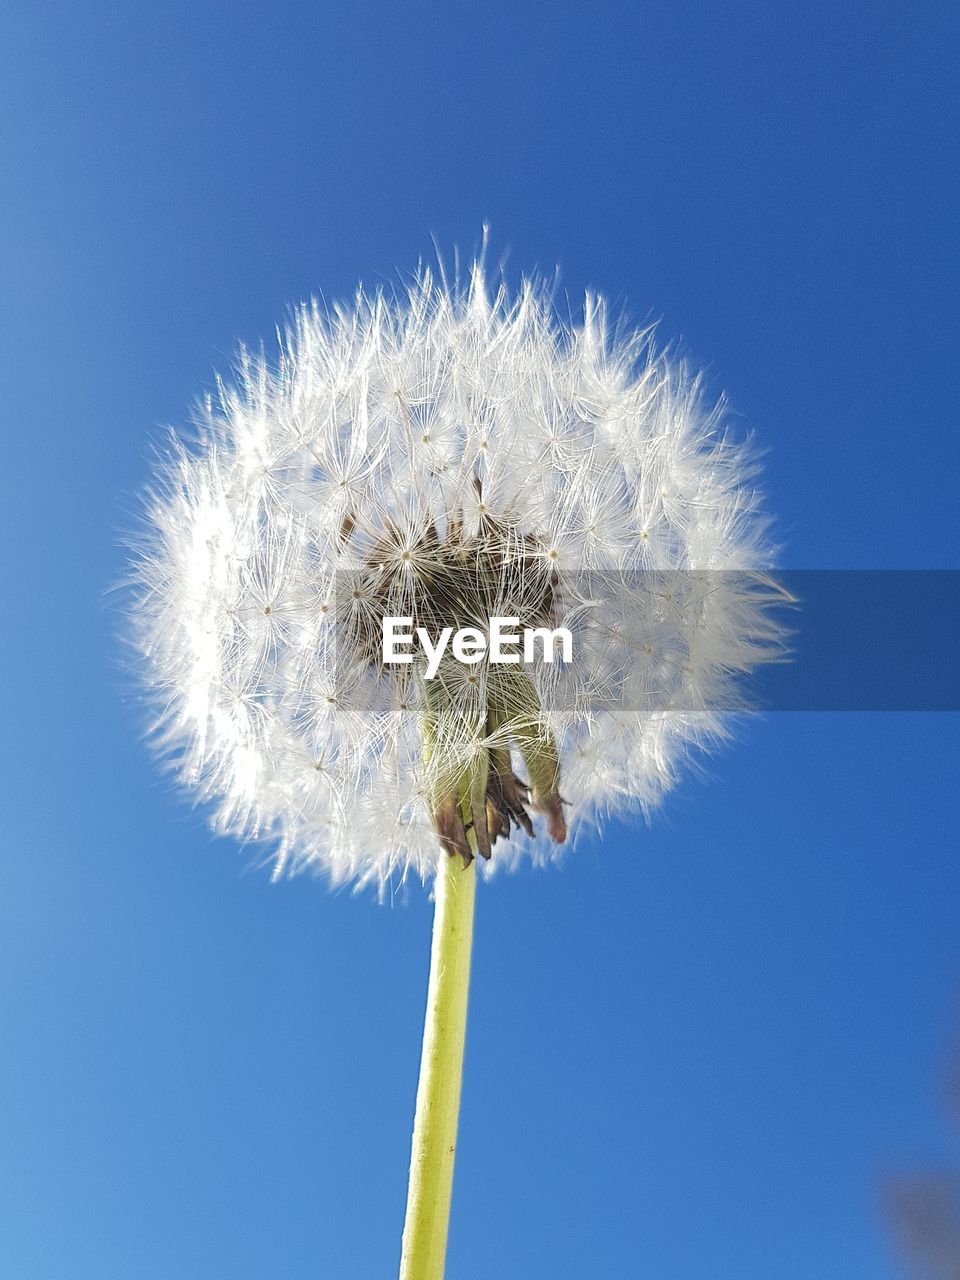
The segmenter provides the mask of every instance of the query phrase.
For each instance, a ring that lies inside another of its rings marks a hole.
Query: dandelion
[[[603,302],[588,295],[580,321],[563,321],[543,283],[529,281],[513,297],[477,263],[463,285],[423,271],[398,295],[358,293],[351,307],[301,306],[280,337],[276,358],[242,352],[235,380],[201,406],[192,444],[175,443],[152,496],[136,569],[136,634],[154,704],[156,742],[223,831],[261,842],[276,876],[319,870],[332,881],[385,888],[412,875],[434,884],[436,919],[402,1268],[406,1280],[442,1276],[459,1094],[477,861],[489,873],[527,857],[540,863],[606,818],[648,812],[671,787],[692,751],[723,737],[739,701],[739,677],[779,653],[780,634],[768,608],[776,596],[749,451],[725,433],[723,407],[707,403],[699,378],[655,347],[651,333],[611,329]],[[412,646],[398,662],[385,660],[386,620],[403,619],[411,636],[466,635],[474,644],[437,655]],[[519,631],[570,637],[560,662],[520,643]],[[487,641],[498,618],[518,634],[516,649],[493,661]]]

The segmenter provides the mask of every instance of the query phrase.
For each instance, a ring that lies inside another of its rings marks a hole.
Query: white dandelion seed
[[[236,381],[202,408],[195,445],[175,444],[150,503],[135,570],[135,632],[154,704],[156,741],[225,832],[266,842],[277,875],[315,868],[337,883],[386,885],[411,873],[435,881],[435,920],[400,1280],[442,1280],[460,1096],[477,859],[491,869],[527,855],[537,861],[607,816],[649,810],[673,786],[690,754],[725,736],[744,673],[781,654],[783,636],[769,606],[783,597],[767,575],[769,558],[748,449],[726,437],[722,407],[707,403],[699,379],[655,347],[649,332],[609,331],[603,304],[588,296],[581,323],[561,321],[544,286],[528,281],[512,299],[501,285],[490,298],[481,264],[462,288],[423,271],[402,296],[358,294],[351,308],[296,310],[274,361],[242,353]],[[387,650],[399,623],[419,642],[398,664]]]
[[[528,281],[513,298],[500,286],[491,298],[480,264],[461,288],[423,271],[400,296],[358,293],[351,307],[302,306],[292,317],[274,361],[243,353],[236,380],[202,408],[196,444],[176,447],[149,502],[147,533],[137,560],[135,628],[155,706],[157,739],[187,784],[211,806],[217,830],[268,842],[276,873],[320,869],[335,882],[384,885],[409,873],[431,878],[443,849],[470,857],[475,847],[496,867],[525,854],[536,860],[604,817],[649,809],[674,784],[689,753],[724,735],[740,675],[777,654],[780,636],[767,608],[777,590],[763,577],[770,559],[748,451],[725,436],[722,408],[706,402],[699,379],[653,346],[650,332],[610,332],[603,303],[588,296],[581,323],[561,322],[545,287]],[[383,618],[408,617],[431,628],[486,627],[489,614],[571,630],[576,645],[570,662],[516,667],[442,661],[436,681],[425,681],[422,658],[388,669],[378,657]]]

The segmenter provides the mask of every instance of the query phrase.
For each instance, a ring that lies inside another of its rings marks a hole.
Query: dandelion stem
[[[429,981],[399,1280],[442,1280],[446,1253],[463,1062],[476,877],[476,859],[464,868],[460,858],[442,855],[435,885],[435,909]]]

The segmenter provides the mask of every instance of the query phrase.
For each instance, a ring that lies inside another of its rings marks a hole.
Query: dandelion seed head
[[[675,783],[689,755],[724,737],[739,676],[778,654],[781,636],[767,609],[776,591],[764,576],[771,558],[749,450],[726,433],[723,406],[710,403],[696,374],[657,348],[651,333],[611,327],[604,302],[588,295],[580,322],[562,321],[545,286],[528,280],[514,296],[475,265],[466,284],[438,280],[425,268],[400,294],[358,292],[351,307],[302,306],[293,313],[274,356],[241,352],[236,374],[198,409],[196,441],[174,444],[150,500],[135,566],[134,631],[152,704],[155,741],[224,833],[263,841],[276,875],[321,870],[335,883],[387,885],[410,874],[429,880],[441,855],[462,847],[464,825],[480,824],[492,867],[546,859],[569,832],[571,839],[611,817],[649,811]],[[491,616],[516,617],[527,627],[569,626],[575,640],[570,662],[527,666],[464,665],[445,655],[430,682],[420,660],[387,669],[380,654],[383,618],[408,617],[429,627],[484,627]],[[456,787],[473,776],[481,780],[467,809],[457,808]]]

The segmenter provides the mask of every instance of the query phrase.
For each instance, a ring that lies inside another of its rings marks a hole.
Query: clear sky
[[[595,287],[683,346],[767,448],[765,483],[787,566],[798,568],[958,567],[957,299],[952,6],[812,3],[464,4],[13,3],[0,16],[0,288],[3,852],[0,868],[0,1275],[16,1280],[378,1280],[396,1273],[427,967],[431,907],[420,890],[387,907],[304,879],[271,886],[248,852],[217,839],[149,760],[108,594],[159,425],[180,422],[240,341],[268,337],[290,303],[319,290],[333,299],[455,245],[471,251],[485,219],[510,271],[558,266],[572,298]],[[950,1132],[942,1082],[960,1027],[960,868],[957,851],[958,716],[771,713],[680,790],[647,830],[614,827],[550,872],[525,871],[481,887],[449,1279],[632,1277],[671,1280],[893,1280],[899,1273],[880,1202],[885,1177],[929,1163],[960,1164],[960,1132]]]

